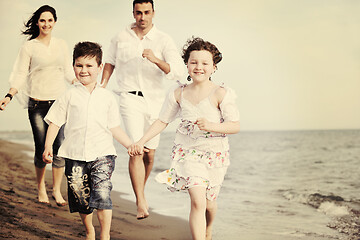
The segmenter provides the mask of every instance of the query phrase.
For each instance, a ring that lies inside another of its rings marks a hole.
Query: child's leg
[[[93,213],[89,214],[87,214],[79,213],[80,216],[84,226],[85,226],[86,232],[86,240],[95,240],[95,231],[94,227],[92,223]]]
[[[65,174],[67,179],[68,191],[68,195],[69,209],[71,213],[75,212],[79,212],[81,219],[86,230],[86,240],[95,240],[95,231],[94,227],[92,223],[93,213],[92,214],[93,209],[90,208],[88,202],[89,201],[91,188],[89,183],[90,179],[88,174],[89,170],[88,169],[89,163],[83,161],[79,161],[68,159],[66,159],[65,166]]]
[[[215,217],[217,210],[217,204],[216,200],[210,201],[211,200],[207,200],[206,211],[206,240],[211,240],[212,238],[212,231],[213,223],[215,219]]]
[[[97,216],[100,223],[101,229],[100,239],[103,240],[109,240],[110,238],[110,232],[112,216],[112,210],[110,209],[98,209],[97,212]]]
[[[91,195],[89,202],[89,206],[98,210],[97,214],[101,227],[101,240],[106,240],[110,239],[110,232],[112,213],[112,209],[111,192],[112,188],[111,177],[115,167],[115,162],[116,156],[111,155],[97,158],[97,160],[91,163],[91,184],[92,188]]]
[[[206,221],[205,217],[206,205],[206,191],[205,187],[193,187],[189,189],[189,192],[191,200],[191,208],[189,220],[192,236],[194,240],[205,240],[206,232]]]

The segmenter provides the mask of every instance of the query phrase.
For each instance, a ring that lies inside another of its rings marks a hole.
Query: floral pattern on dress
[[[190,188],[196,186],[202,186],[206,188],[207,199],[212,200],[216,199],[220,191],[221,185],[212,186],[209,180],[201,177],[195,176],[182,176],[177,173],[176,168],[172,167],[171,168],[156,175],[156,179],[158,182],[166,184],[169,190],[173,192],[176,191],[186,191]],[[184,148],[182,144],[178,144],[173,147],[171,156],[173,160],[173,163],[178,162],[184,162],[188,161],[197,162],[204,164],[208,169],[217,168],[225,168],[230,165],[229,155],[229,151],[218,152],[202,151],[195,149],[190,149]]]
[[[186,149],[180,144],[178,144],[173,146],[171,156],[173,160],[181,162],[188,161],[192,161],[201,162],[205,163],[208,168],[221,167],[229,166],[230,164],[229,151],[218,152],[202,151],[194,149]]]
[[[210,185],[209,181],[200,177],[193,176],[191,177],[182,177],[177,174],[175,169],[171,168],[158,174],[156,177],[156,180],[161,183],[165,183],[166,184],[168,189],[172,192],[179,191],[186,191],[192,187],[197,186],[202,186],[206,188],[207,199],[212,200],[210,201],[216,200],[217,197],[219,193],[221,186],[216,186],[210,187]]]
[[[226,134],[216,133],[215,132],[203,131],[198,128],[197,124],[196,124],[192,121],[182,119],[177,130],[177,132],[190,137],[194,139],[203,138],[222,137],[226,137]]]

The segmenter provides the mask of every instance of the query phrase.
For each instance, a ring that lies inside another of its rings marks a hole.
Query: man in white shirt
[[[127,132],[133,141],[138,141],[149,127],[157,118],[161,108],[164,98],[164,91],[162,83],[164,77],[171,80],[179,80],[183,74],[184,66],[178,50],[172,39],[166,34],[158,30],[152,22],[155,13],[152,0],[133,0],[133,15],[136,22],[117,34],[111,41],[110,47],[105,62],[101,84],[105,87],[115,68],[118,87],[115,91],[119,96],[120,111]],[[130,157],[129,164],[129,170],[133,188],[136,197],[137,209],[137,218],[142,219],[149,216],[147,203],[144,194],[144,188],[153,166],[155,150],[159,143],[160,136],[156,137],[144,145],[150,150],[142,155]]]

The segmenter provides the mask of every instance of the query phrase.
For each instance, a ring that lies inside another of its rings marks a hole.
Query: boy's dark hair
[[[214,64],[217,65],[222,59],[222,55],[218,49],[215,45],[207,41],[205,41],[201,38],[192,36],[194,37],[188,39],[182,50],[183,54],[182,57],[184,61],[185,64],[187,64],[191,52],[194,51],[199,51],[204,50],[209,51],[212,55]]]
[[[153,0],[134,0],[133,3],[133,11],[135,7],[135,4],[150,3],[151,3],[153,12],[154,10],[154,5]]]
[[[40,15],[44,12],[50,12],[53,16],[55,23],[57,20],[56,10],[52,7],[48,5],[43,5],[33,13],[29,20],[25,23],[24,22],[25,28],[24,32],[23,30],[22,33],[22,34],[31,36],[29,37],[29,41],[30,40],[34,39],[39,36],[40,32],[39,30],[39,26],[37,25],[39,18],[40,20]]]
[[[80,42],[75,45],[73,53],[73,65],[75,64],[75,60],[80,57],[96,57],[96,59],[98,66],[100,66],[102,62],[102,52],[101,45],[97,44],[99,43],[90,42],[86,41],[88,42]]]

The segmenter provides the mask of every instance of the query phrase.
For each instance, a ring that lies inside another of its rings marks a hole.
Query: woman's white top
[[[70,84],[75,77],[72,67],[70,54],[66,42],[63,40],[52,37],[48,47],[37,39],[33,39],[24,43],[20,50],[13,68],[9,81],[11,88],[14,88],[30,97],[41,100],[54,100],[64,93],[66,86],[65,80],[67,80]]]

